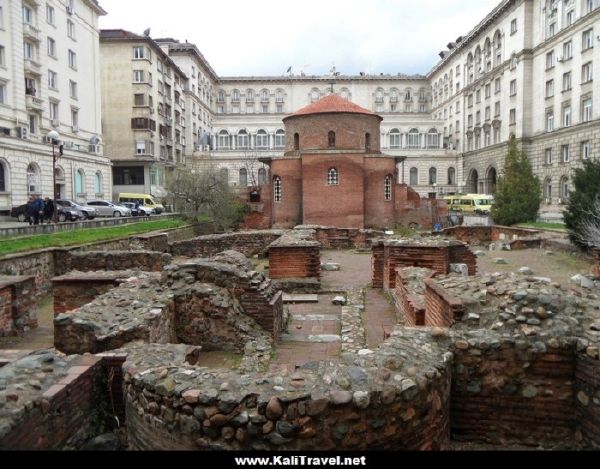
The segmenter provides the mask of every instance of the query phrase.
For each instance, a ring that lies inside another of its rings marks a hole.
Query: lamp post
[[[53,169],[53,199],[54,209],[52,221],[56,224],[58,217],[58,207],[56,203],[57,199],[58,199],[56,189],[56,168],[57,156],[55,150],[55,146],[59,145],[59,134],[54,129],[48,133],[48,137],[51,141],[52,147]]]

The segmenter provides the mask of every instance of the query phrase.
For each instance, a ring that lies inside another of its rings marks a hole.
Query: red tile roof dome
[[[362,114],[374,116],[378,117],[383,120],[379,115],[359,106],[356,104],[336,94],[330,94],[317,101],[301,109],[286,118],[292,117],[316,114],[341,113]]]

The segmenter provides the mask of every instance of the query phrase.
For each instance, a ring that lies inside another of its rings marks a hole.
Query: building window
[[[23,23],[30,24],[34,23],[33,22],[33,12],[31,8],[23,4],[22,9],[22,17]]]
[[[53,90],[57,90],[58,86],[57,73],[51,70],[48,70],[48,85],[49,89]]]
[[[589,13],[595,9],[597,5],[597,0],[585,0],[585,13]]]
[[[145,55],[145,48],[142,46],[137,46],[133,47],[133,58],[136,59],[143,59]]]
[[[554,114],[552,109],[548,109],[550,110],[547,110],[545,115],[546,117],[546,132],[550,132],[554,130]]]
[[[260,168],[258,171],[258,182],[259,186],[265,185],[266,183],[266,175],[267,177],[266,169],[264,168]]]
[[[562,59],[563,61],[568,60],[572,58],[572,41],[570,40],[563,44],[563,54]]]
[[[77,68],[77,63],[76,54],[74,51],[70,50],[68,52],[68,63],[70,68],[75,69]]]
[[[242,130],[238,133],[237,138],[237,140],[236,145],[237,149],[249,149],[249,137],[248,133],[244,130]]]
[[[38,124],[37,126],[38,119],[37,115],[33,114],[28,114],[29,133],[33,135],[37,134]]]
[[[331,186],[335,185],[339,185],[339,177],[338,170],[335,168],[330,168],[328,171],[327,180],[327,184]]]
[[[144,70],[134,70],[133,73],[133,79],[134,83],[143,83],[144,81],[144,74],[145,76]]]
[[[265,150],[269,149],[269,137],[266,131],[262,130],[259,130],[256,135],[256,148],[258,149]]]
[[[73,131],[77,131],[78,129],[78,117],[79,111],[76,109],[71,109],[71,123]]]
[[[0,82],[0,104],[7,104],[7,87],[6,83]]]
[[[275,134],[275,145],[274,145],[276,149],[283,149],[285,146],[285,131],[280,129]]]
[[[515,96],[517,93],[517,80],[515,79],[510,81],[510,96]]]
[[[277,176],[273,179],[274,183],[273,182],[274,189],[274,201],[278,203],[282,202],[282,185],[281,178]]]
[[[143,94],[135,94],[134,97],[134,106],[144,106],[145,104],[145,95]]]
[[[34,163],[30,163],[27,168],[26,174],[27,180],[27,190],[28,194],[33,194],[39,192],[39,187],[40,175],[39,168]]]
[[[144,185],[145,182],[144,169],[143,167],[113,167],[113,173],[114,185]]]
[[[588,62],[582,66],[582,83],[586,83],[592,81],[593,77],[592,72],[592,62]]]
[[[556,22],[552,22],[549,26],[548,35],[548,37],[551,37],[555,35],[556,33]]]
[[[563,123],[563,127],[569,127],[571,124],[571,108],[570,104],[567,104],[563,106],[563,110],[562,115],[563,113],[563,120],[562,118]]]
[[[419,131],[416,129],[411,129],[408,134],[408,148],[412,149],[416,149],[420,147],[419,142],[420,138]]]
[[[336,146],[336,135],[334,131],[330,131],[328,134],[328,148],[335,148]]]
[[[511,34],[513,34],[517,32],[517,20],[516,18],[512,20],[511,19],[510,28]]]
[[[217,140],[218,149],[221,150],[229,150],[230,146],[230,137],[227,131],[223,130],[221,131],[220,131],[218,135]]]
[[[418,186],[418,169],[414,167],[410,169],[409,176],[409,182],[411,186]]]
[[[75,81],[70,80],[69,87],[70,93],[70,97],[73,99],[78,99],[77,84]]]
[[[59,118],[59,103],[55,101],[50,101],[49,104],[49,110],[50,118],[53,122],[53,125],[56,125]]]
[[[1,67],[5,67],[6,65],[6,57],[5,48],[4,46],[0,46],[0,65]]]
[[[25,41],[24,44],[24,59],[27,60],[33,60],[35,57],[35,48],[33,44],[29,42]]]
[[[592,120],[592,99],[590,98],[584,98],[582,101],[582,122],[588,122]]]
[[[501,106],[499,101],[495,103],[495,109],[494,113],[495,117],[499,117],[501,113]]]
[[[553,97],[554,95],[554,80],[549,80],[546,82],[545,93],[546,93],[545,96],[546,98]]]
[[[371,135],[370,133],[366,133],[365,136],[365,149],[366,151],[370,151],[371,149]]]
[[[451,166],[448,170],[447,179],[447,184],[452,186],[455,185],[456,185],[456,169],[452,167]]]
[[[551,51],[546,54],[546,69],[549,69],[555,66],[555,58],[554,51]]]
[[[84,194],[85,192],[85,177],[84,173],[80,168],[76,173],[76,179],[75,190],[76,194]]]
[[[53,57],[51,58],[56,58],[56,41],[52,38],[48,37],[47,40],[47,48],[48,56]]]
[[[298,133],[295,133],[294,136],[294,149],[295,151],[299,151],[300,149],[300,137]]]
[[[68,37],[74,40],[75,40],[76,36],[75,31],[75,23],[70,20],[67,20],[67,33]]]
[[[99,195],[102,194],[102,173],[98,171],[95,175],[94,182],[94,188],[95,194]]]
[[[497,78],[495,81],[495,93],[497,93],[501,92],[501,78]]]
[[[55,11],[53,7],[49,5],[46,5],[46,19],[48,24],[54,25],[55,23]]]
[[[432,185],[437,184],[437,169],[432,167],[432,168],[429,169],[429,184]]]
[[[516,109],[510,109],[509,114],[509,125],[513,125],[516,124]]]
[[[428,132],[427,137],[427,148],[430,149],[435,149],[439,148],[440,145],[439,140],[439,134],[437,130],[436,129],[432,129]]]
[[[567,72],[563,74],[563,91],[567,91],[571,90],[572,86],[571,81],[571,72]]]
[[[545,148],[545,164],[547,165],[551,165],[553,162],[552,154],[552,150],[551,148],[547,148],[546,150]]]
[[[247,187],[248,185],[248,176],[247,171],[245,168],[241,168],[239,171],[239,186],[242,187]]]
[[[390,133],[390,148],[393,149],[397,149],[401,147],[401,135],[399,130],[397,129],[393,129]]]
[[[584,51],[593,48],[593,28],[590,28],[582,33],[582,50]]]
[[[6,186],[7,188],[6,179],[6,173],[4,164],[1,160],[0,163],[0,193],[5,192],[6,192]]]
[[[562,145],[561,148],[561,162],[564,163],[568,163],[570,160],[569,145]]]
[[[144,141],[136,141],[136,154],[139,155],[145,155],[146,153],[146,142]]]
[[[590,143],[589,141],[585,141],[581,143],[581,151],[582,159],[585,160],[590,159],[591,155],[591,148]]]
[[[233,90],[232,95],[232,102],[239,103],[240,101],[240,94],[239,90]]]
[[[385,178],[384,187],[384,197],[385,201],[390,201],[392,200],[392,196],[393,176],[388,174]]]

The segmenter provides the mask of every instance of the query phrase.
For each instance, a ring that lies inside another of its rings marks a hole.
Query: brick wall
[[[70,448],[75,449],[88,438],[96,435],[100,425],[98,409],[101,403],[97,393],[102,387],[102,369],[99,357],[81,357],[72,363],[67,375],[44,392],[41,399],[37,400],[31,408],[26,407],[18,423],[0,439],[0,449],[41,450],[56,450]]]
[[[171,255],[159,252],[143,251],[117,251],[113,252],[97,251],[86,251],[84,252],[68,252],[64,260],[65,270],[67,271],[91,272],[102,271],[124,271],[134,269],[145,271],[156,272],[162,271],[165,266],[170,264],[172,259]]]
[[[384,289],[393,289],[395,285],[395,270],[399,267],[425,267],[443,275],[449,273],[449,250],[444,247],[431,247],[391,246],[385,246],[384,274]]]
[[[82,306],[91,302],[97,297],[111,290],[120,284],[121,280],[114,275],[110,277],[100,275],[94,276],[67,275],[53,279],[53,290],[54,312],[55,317],[61,314],[76,310]]]
[[[470,244],[477,243],[487,243],[502,240],[508,242],[512,241],[516,238],[530,238],[541,233],[536,230],[523,229],[508,227],[493,225],[495,226],[483,226],[473,227],[461,226],[451,227],[443,230],[444,234],[455,238],[459,240]],[[517,243],[515,247],[519,246]]]
[[[349,249],[351,248],[362,249],[371,247],[371,238],[379,236],[383,236],[383,232],[368,230],[345,228],[321,227],[311,227],[315,232],[315,239],[326,249]]]
[[[273,196],[271,205],[272,221],[272,227],[289,229],[302,223],[302,164],[299,157],[291,157],[283,159],[276,159],[271,162],[271,182],[270,191],[275,191],[272,182],[278,176],[281,180],[281,201],[275,201]]]
[[[171,244],[171,254],[175,256],[198,257],[211,257],[221,252],[229,250],[235,250],[242,253],[248,257],[266,252],[269,245],[283,235],[283,231],[275,230],[268,231],[240,232],[235,233],[216,235],[201,236],[190,240],[175,242]]]
[[[464,304],[458,299],[450,296],[443,288],[439,286],[431,279],[425,279],[424,282],[426,287],[425,294],[425,325],[432,327],[436,326],[441,327],[451,327],[456,321],[461,319],[466,310]]]
[[[313,246],[308,246],[288,247],[284,246],[278,247],[273,246],[269,248],[269,277],[273,279],[292,278],[320,278],[320,251],[319,247]]]
[[[378,242],[373,245],[372,250],[371,271],[372,269],[372,284],[373,288],[383,288],[384,284],[384,276],[385,250],[383,242]]]
[[[0,276],[0,337],[5,336],[15,336],[24,334],[26,328],[35,328],[38,326],[37,315],[37,300],[35,282],[35,278],[31,276]]]
[[[600,449],[600,358],[597,354],[597,349],[594,357],[590,348],[590,353],[578,353],[576,358],[575,373],[574,396],[576,409],[576,413],[581,434],[584,441],[589,447],[597,450]]]
[[[405,276],[403,269],[396,269],[396,285],[392,292],[395,304],[396,311],[403,320],[405,325],[411,327],[425,325],[425,305],[418,301],[415,293],[410,286],[408,280]]]
[[[465,342],[463,349],[456,349],[453,376],[451,406],[451,432],[454,439],[465,441],[479,441],[497,444],[517,443],[538,446],[541,442],[564,444],[573,438],[576,426],[576,416],[572,384],[575,368],[575,360],[571,349],[549,349],[547,353],[536,353],[528,349],[516,348],[514,342],[506,342],[492,348],[488,345],[472,345]]]
[[[405,184],[398,184],[394,186],[394,209],[395,223],[400,225],[407,226],[414,225],[423,228],[432,228],[435,223],[441,220],[445,220],[448,214],[448,210],[446,202],[442,200],[423,198],[415,191]]]
[[[470,250],[468,246],[451,246],[449,249],[449,262],[452,264],[458,264],[456,263],[466,264],[468,268],[468,272],[471,277],[477,274],[477,256]]]

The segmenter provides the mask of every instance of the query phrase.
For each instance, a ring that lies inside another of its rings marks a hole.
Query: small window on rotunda
[[[328,147],[331,148],[335,148],[336,146],[336,135],[334,131],[330,131],[328,135]]]
[[[327,180],[327,184],[331,186],[340,184],[339,183],[339,177],[338,170],[335,168],[330,168],[328,172]]]

